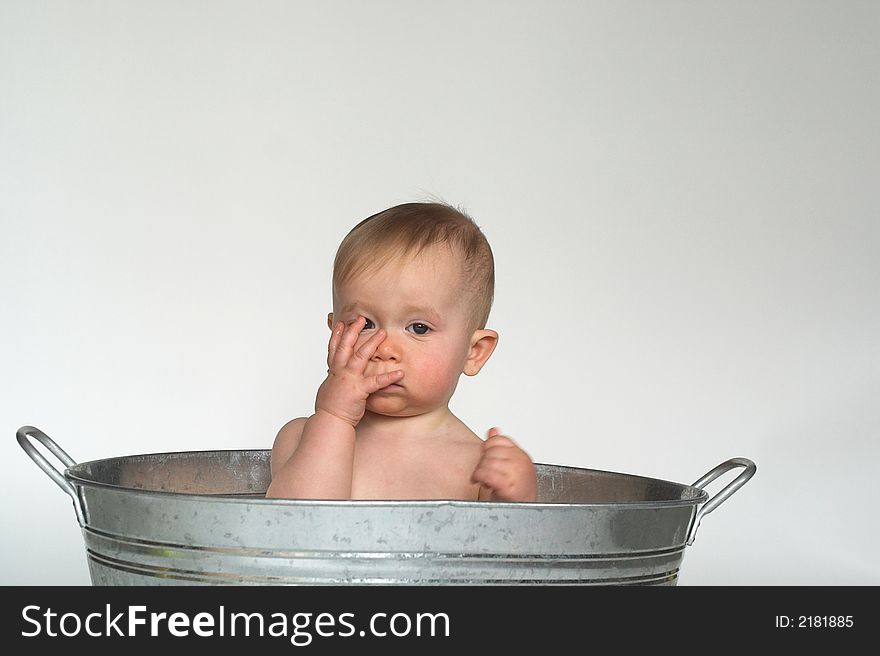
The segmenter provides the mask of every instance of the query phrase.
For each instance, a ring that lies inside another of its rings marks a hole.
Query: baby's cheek
[[[419,376],[425,386],[437,391],[444,390],[454,384],[457,379],[457,374],[460,373],[453,365],[448,358],[438,356],[426,355],[420,362],[419,370],[420,370]]]

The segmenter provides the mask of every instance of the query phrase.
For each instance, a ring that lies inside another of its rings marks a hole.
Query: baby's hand
[[[334,327],[328,347],[328,376],[318,390],[315,404],[316,412],[321,411],[331,414],[356,427],[364,414],[367,397],[374,392],[400,380],[403,376],[403,371],[399,370],[368,376],[364,375],[365,368],[386,335],[384,330],[378,330],[355,351],[354,346],[365,324],[364,317],[360,317],[347,328],[343,322],[338,322]]]
[[[535,468],[529,456],[508,437],[501,435],[498,428],[491,428],[483,445],[483,454],[472,475],[472,481],[481,484],[485,490],[481,491],[481,497],[490,500],[515,501],[535,501],[537,497],[537,484]],[[487,491],[489,496],[483,496]]]

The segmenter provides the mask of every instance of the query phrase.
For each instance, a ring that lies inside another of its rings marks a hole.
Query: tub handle
[[[81,502],[75,488],[62,473],[57,470],[35,447],[28,438],[34,438],[41,443],[68,468],[77,464],[62,448],[41,430],[32,426],[22,426],[16,433],[16,438],[20,446],[35,463],[43,471],[64,491],[72,498],[78,521],[81,526],[85,525],[84,516]]]
[[[688,536],[687,545],[692,545],[698,528],[703,517],[711,512],[727,499],[750,479],[756,473],[756,466],[754,462],[745,458],[732,458],[720,464],[693,483],[692,487],[701,489],[708,484],[732,469],[740,467],[745,469],[736,478],[703,505],[697,513]]]

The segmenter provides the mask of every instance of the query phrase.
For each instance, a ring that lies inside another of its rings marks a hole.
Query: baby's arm
[[[319,389],[316,398],[316,412],[304,422],[298,440],[296,434],[299,420],[295,420],[282,429],[273,448],[272,479],[266,497],[333,499],[350,499],[356,426],[364,415],[367,396],[372,393],[400,379],[403,373],[399,370],[373,376],[364,376],[365,367],[386,335],[380,329],[355,351],[354,346],[365,322],[360,316],[348,329],[339,321],[334,328],[328,348],[328,376]]]
[[[267,498],[303,498],[348,499],[351,493],[351,478],[354,448],[354,428],[320,412],[308,418],[301,418],[286,425],[279,433],[272,451],[272,481],[266,493]]]
[[[501,435],[498,428],[491,428],[483,445],[483,454],[472,475],[473,482],[481,484],[479,500],[518,501],[537,501],[537,483],[535,467],[530,457],[508,437]]]

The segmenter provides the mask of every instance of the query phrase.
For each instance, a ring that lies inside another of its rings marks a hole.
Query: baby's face
[[[409,416],[420,414],[448,404],[465,365],[471,344],[468,297],[461,289],[461,275],[456,256],[444,246],[424,249],[418,257],[386,263],[378,269],[354,278],[335,290],[333,321],[343,320],[348,326],[362,315],[367,321],[355,347],[359,346],[379,328],[384,329],[387,335],[366,367],[366,376],[400,369],[405,373],[398,385],[392,385],[374,393],[367,399],[367,410],[384,415]]]

